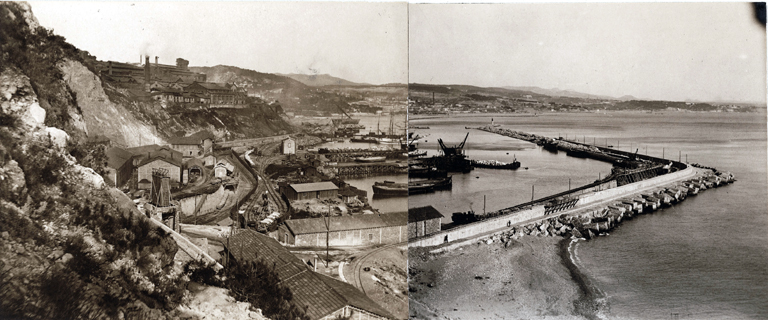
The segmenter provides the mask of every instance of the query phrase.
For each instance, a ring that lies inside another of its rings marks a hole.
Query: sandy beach
[[[558,237],[527,236],[516,240],[511,240],[507,246],[498,241],[490,244],[478,242],[446,252],[433,254],[422,248],[412,248],[409,252],[409,298],[411,302],[410,314],[413,319],[595,319],[600,295],[571,262],[568,247],[571,240]]]

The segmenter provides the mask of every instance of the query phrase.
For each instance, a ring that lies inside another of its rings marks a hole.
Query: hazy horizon
[[[751,5],[746,3],[596,3],[518,4],[412,4],[409,8],[409,82],[429,84],[463,84],[484,87],[526,86],[575,91],[589,94],[616,97],[630,95],[640,99],[683,101],[732,101],[766,104],[766,29],[756,22]]]

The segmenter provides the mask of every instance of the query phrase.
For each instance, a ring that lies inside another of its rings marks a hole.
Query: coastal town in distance
[[[0,256],[0,319],[262,319],[285,320],[466,319],[768,319],[768,240],[768,145],[764,6],[734,3],[556,4],[439,4],[336,2],[17,2],[0,2]]]

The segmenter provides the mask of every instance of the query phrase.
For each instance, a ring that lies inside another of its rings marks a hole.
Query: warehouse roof
[[[306,192],[321,191],[334,190],[338,190],[338,187],[334,183],[329,181],[323,182],[310,183],[294,184],[289,184],[290,187],[297,192]]]
[[[334,217],[330,217],[330,224],[326,228],[326,221],[329,218],[316,218],[304,219],[286,220],[285,224],[294,235],[320,233],[331,231],[340,231],[355,230],[395,226],[403,226],[407,225],[406,220],[407,213],[404,212],[400,213],[378,214],[370,214],[346,216]]]
[[[443,217],[443,215],[432,206],[428,206],[424,207],[412,208],[408,210],[408,223],[415,222],[424,221]]]
[[[234,258],[243,261],[255,261],[259,258],[268,265],[273,265],[281,284],[289,288],[293,296],[293,303],[300,308],[306,308],[307,317],[313,320],[322,318],[348,305],[388,318],[393,318],[390,314],[361,292],[350,285],[313,272],[303,262],[275,240],[267,236],[251,230],[242,230],[231,237],[228,249]]]

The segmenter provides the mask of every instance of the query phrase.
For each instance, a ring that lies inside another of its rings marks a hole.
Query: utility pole
[[[326,235],[326,257],[325,261],[326,267],[327,268],[329,264],[329,239],[330,211],[330,205],[329,203],[328,208],[326,227],[327,230]]]
[[[682,150],[679,150],[679,158],[678,162],[681,162],[681,156],[682,158],[681,151]]]
[[[570,192],[571,188],[571,178],[569,178],[568,183],[568,189]]]
[[[663,154],[662,153],[662,158],[665,159],[665,150],[666,149],[662,148]]]
[[[534,199],[534,193],[535,185],[532,185],[532,196],[531,201],[535,200]]]

